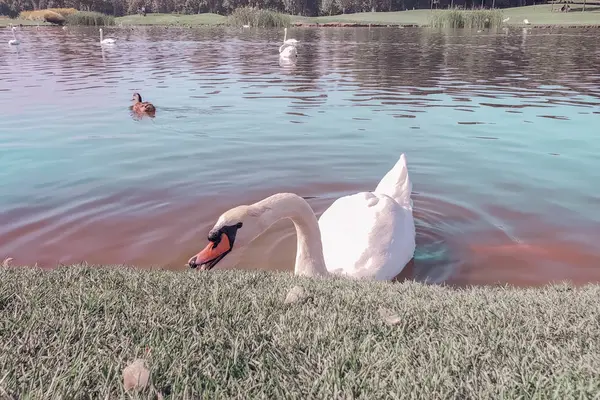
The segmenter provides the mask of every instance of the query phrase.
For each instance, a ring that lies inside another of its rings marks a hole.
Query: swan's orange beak
[[[189,266],[194,269],[200,266],[199,270],[211,270],[232,248],[227,234],[222,233],[218,242],[210,241],[206,247],[188,261]]]

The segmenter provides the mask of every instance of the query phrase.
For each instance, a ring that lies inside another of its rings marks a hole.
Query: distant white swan
[[[509,21],[510,19],[510,17],[508,17],[504,19],[503,18],[502,22],[505,23]]]
[[[299,42],[298,40],[294,39],[287,39],[287,28],[288,27],[284,28],[284,37],[283,44],[286,45],[286,44],[289,45],[296,46]],[[281,53],[281,50],[280,51]]]
[[[224,264],[235,266],[243,254],[246,247],[273,224],[282,219],[291,219],[295,226],[297,235],[297,247],[295,265],[295,275],[316,276],[333,274],[356,278],[362,278],[378,280],[390,280],[399,275],[415,254],[415,228],[412,210],[413,205],[411,199],[412,185],[409,176],[405,157],[402,153],[398,162],[383,178],[373,192],[361,192],[339,198],[317,219],[310,205],[300,196],[290,193],[279,193],[253,204],[238,206],[222,214],[208,235],[208,245],[188,261],[189,267],[210,270],[228,255]]]
[[[108,38],[104,39],[103,36],[103,29],[101,28],[99,29],[100,35],[100,42],[101,44],[112,45],[116,43],[116,39],[112,38]]]
[[[15,33],[16,29],[17,28],[13,26],[11,29],[13,35],[13,39],[9,40],[8,44],[11,45],[19,45],[20,43],[20,42],[17,38]]]
[[[527,20],[529,19],[524,19],[523,22],[524,24],[528,25],[531,23]]]

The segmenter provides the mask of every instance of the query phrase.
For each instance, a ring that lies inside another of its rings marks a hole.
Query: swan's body
[[[13,26],[11,29],[13,35],[13,39],[9,40],[8,44],[11,45],[19,45],[20,43],[20,42],[17,38],[15,33],[16,29],[17,28]]]
[[[279,193],[253,204],[236,207],[222,214],[208,236],[209,242],[207,247],[189,260],[190,267],[210,270],[223,259],[231,261],[230,265],[235,265],[243,253],[244,248],[276,221],[286,218],[293,220],[297,233],[297,249],[295,267],[295,274],[312,276],[333,274],[356,278],[365,278],[379,280],[389,280],[398,275],[412,258],[415,250],[415,228],[412,214],[411,185],[406,164],[406,159],[403,154],[394,167],[384,177],[373,192],[363,192],[339,198],[325,211],[318,221],[314,213],[306,201],[297,195],[289,193]]]
[[[112,38],[103,38],[103,32],[102,28],[99,29],[100,35],[100,43],[106,45],[112,45],[116,43],[116,39]]]
[[[502,22],[505,23],[509,21],[510,19],[510,17],[508,17],[504,19],[503,18]]]
[[[528,25],[531,23],[527,20],[529,19],[524,19],[523,22],[524,24]]]
[[[415,227],[412,212],[412,202],[411,198],[412,186],[408,173],[405,156],[403,154],[396,164],[384,177],[373,192],[363,192],[339,198],[321,215],[319,222],[325,262],[329,272],[359,278],[368,278],[378,280],[389,280],[398,275],[412,258],[415,250]]]
[[[295,46],[287,44],[283,44],[279,49],[279,55],[281,59],[288,60],[295,60],[297,57],[297,50]]]

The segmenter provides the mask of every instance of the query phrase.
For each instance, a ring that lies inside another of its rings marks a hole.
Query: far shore
[[[421,28],[428,27],[433,13],[442,13],[446,10],[437,10],[421,9],[415,10],[392,12],[372,12],[313,17],[291,16],[291,25],[298,28],[345,27],[417,27]],[[548,28],[600,28],[600,5],[588,5],[585,12],[579,11],[559,12],[560,4],[554,5],[545,4],[541,5],[501,9],[503,16],[511,18],[504,24],[509,27]],[[129,15],[116,18],[116,26],[158,26],[181,27],[216,26],[226,24],[227,17],[222,15],[208,13],[191,15],[181,14],[148,14],[144,17],[140,15]],[[51,24],[34,21],[0,17],[0,26],[16,25],[31,26],[52,26]],[[524,24],[524,19],[528,20],[530,24]]]

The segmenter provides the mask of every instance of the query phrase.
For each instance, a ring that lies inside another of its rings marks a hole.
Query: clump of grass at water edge
[[[127,398],[122,370],[139,358],[146,359],[150,383],[137,398],[149,398],[158,392],[166,399],[341,398],[370,399],[396,398],[459,399],[533,398],[553,399],[592,398],[600,392],[600,286],[572,287],[564,284],[538,288],[485,287],[460,289],[419,283],[359,282],[339,278],[309,279],[283,273],[232,271],[188,271],[138,270],[122,267],[64,266],[51,270],[23,267],[0,267],[0,398],[78,398],[84,394],[91,398]],[[288,296],[292,287],[296,296]]]
[[[68,16],[66,21],[68,25],[98,26],[104,26],[115,25],[115,17],[107,15],[97,12],[93,12],[81,11],[76,13],[75,13]]]
[[[291,16],[277,12],[249,7],[242,7],[234,10],[227,18],[227,24],[233,26],[241,27],[245,25],[250,25],[250,27],[269,28],[277,27],[275,28],[291,26]]]
[[[478,29],[498,28],[502,26],[503,15],[500,10],[466,10],[453,9],[449,10],[445,10],[435,11],[432,16],[430,22],[431,26],[435,28],[455,28]]]

